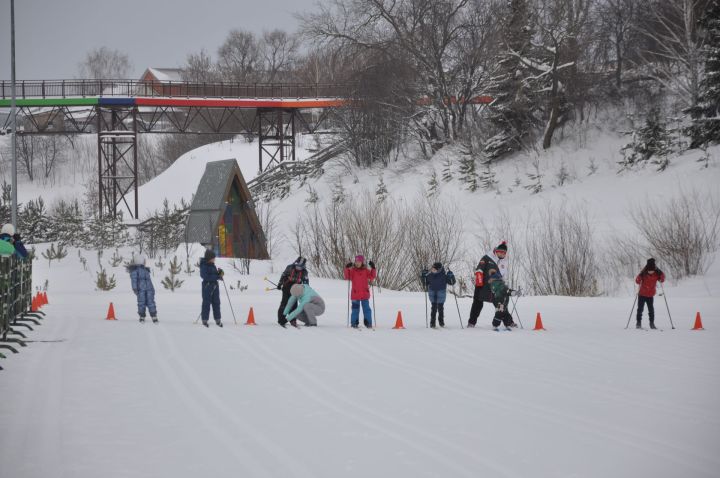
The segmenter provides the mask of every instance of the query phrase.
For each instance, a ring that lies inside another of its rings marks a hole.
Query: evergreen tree
[[[85,240],[84,221],[83,215],[78,200],[76,199],[71,202],[60,200],[50,214],[50,227],[53,235],[60,244],[78,247],[82,246]]]
[[[705,72],[701,84],[701,92],[697,106],[689,111],[694,121],[688,131],[691,138],[690,148],[698,148],[705,144],[720,142],[720,0],[712,0],[706,8],[705,12],[699,23],[705,34],[705,45],[702,52],[705,63]]]
[[[386,185],[385,185],[383,176],[381,174],[375,193],[377,197],[377,201],[381,203],[382,202],[386,199],[388,195],[388,191]]]
[[[474,155],[470,154],[466,154],[461,157],[458,171],[460,175],[460,180],[467,185],[465,186],[469,191],[474,192],[478,189],[478,176],[476,170],[476,163]]]
[[[184,281],[177,278],[182,270],[182,263],[178,261],[177,256],[174,256],[172,261],[170,261],[169,266],[169,275],[164,278],[161,283],[167,289],[171,290],[173,293],[175,289],[180,288]]]
[[[489,82],[488,93],[494,98],[489,108],[489,120],[497,132],[485,145],[484,152],[490,160],[521,149],[524,138],[537,123],[532,111],[534,102],[526,77],[533,76],[521,59],[530,57],[532,53],[531,39],[533,35],[533,31],[530,20],[530,8],[528,0],[508,0],[503,14],[502,23],[503,49],[497,60],[498,70]]]
[[[35,200],[29,201],[22,209],[18,215],[19,230],[23,236],[26,243],[35,243],[51,241],[55,239],[51,235],[50,221],[45,208],[45,204],[43,199],[40,197]]]
[[[438,194],[439,190],[439,183],[436,171],[434,169],[428,183],[428,188],[427,197],[434,197]]]
[[[444,182],[448,182],[452,181],[453,177],[452,166],[452,161],[450,157],[448,156],[443,163],[442,179]]]
[[[640,163],[645,162],[653,158],[653,163],[658,165],[660,171],[664,170],[668,164],[668,156],[672,150],[672,141],[665,124],[660,120],[660,113],[657,108],[653,108],[649,113],[644,126],[638,130],[633,132],[633,140],[622,148],[624,159],[620,161],[621,169],[627,169]]]
[[[484,163],[484,169],[480,176],[480,183],[483,189],[488,190],[498,190],[498,182],[495,178],[495,173],[492,167],[492,161],[487,159]]]
[[[534,194],[536,194],[542,191],[542,181],[543,175],[540,170],[540,164],[539,159],[536,158],[533,162],[533,168],[532,172],[525,174],[531,182],[523,187],[530,191]]]

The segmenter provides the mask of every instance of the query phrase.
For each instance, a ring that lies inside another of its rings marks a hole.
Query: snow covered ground
[[[346,282],[311,278],[329,306],[317,328],[296,330],[275,325],[278,291],[265,291],[264,275],[269,272],[269,263],[255,263],[252,276],[239,276],[227,259],[219,262],[228,272],[227,285],[241,281],[249,289],[229,291],[238,323],[244,323],[252,305],[258,326],[234,325],[226,294],[222,292],[223,329],[194,324],[200,309],[199,277],[189,277],[175,294],[160,287],[161,272],[155,271],[160,324],[138,323],[127,274],[114,267],[119,286],[111,292],[93,292],[93,274],[82,269],[75,250],[60,263],[36,263],[36,282],[50,281],[47,319],[28,337],[35,342],[3,362],[0,377],[0,460],[4,476],[41,477],[265,477],[470,476],[521,477],[715,477],[720,469],[720,410],[716,405],[720,384],[720,299],[716,294],[697,297],[692,282],[666,288],[676,329],[671,330],[661,297],[656,301],[660,331],[624,330],[632,298],[597,298],[521,297],[518,306],[525,329],[506,332],[490,331],[491,310],[483,310],[478,328],[461,330],[453,298],[446,305],[448,330],[426,330],[423,294],[376,291],[377,331],[346,329]],[[696,310],[702,312],[706,331],[690,331]],[[535,313],[540,311],[547,331],[531,331]],[[391,330],[398,310],[402,311],[407,330]],[[115,307],[119,321],[103,321],[110,301]],[[465,322],[471,301],[462,298],[458,307]]]

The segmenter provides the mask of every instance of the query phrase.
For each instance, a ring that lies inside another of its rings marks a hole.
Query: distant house
[[[269,259],[265,237],[248,188],[235,159],[207,163],[205,171],[200,181],[190,209],[186,232],[186,242],[200,243],[214,250],[218,256],[257,259]]]
[[[142,94],[148,96],[174,96],[185,95],[183,87],[181,83],[184,81],[183,76],[183,70],[178,68],[147,68],[139,80],[147,83]]]

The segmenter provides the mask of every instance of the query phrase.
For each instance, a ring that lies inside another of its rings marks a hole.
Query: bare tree
[[[618,90],[622,87],[622,82],[626,58],[633,47],[633,41],[637,39],[637,30],[639,26],[641,17],[648,9],[648,0],[605,0],[598,7],[597,16],[600,26],[598,34],[602,42],[606,42],[608,48],[612,53],[612,57],[614,64],[615,85]]]
[[[182,69],[182,76],[184,80],[196,83],[211,82],[218,81],[219,77],[216,65],[214,64],[211,56],[204,49],[199,52],[188,54],[185,65]]]
[[[111,49],[104,46],[99,48],[93,49],[86,53],[85,58],[78,65],[79,74],[80,78],[89,79],[123,79],[127,77],[132,67],[128,56],[120,51]]]
[[[300,44],[299,38],[295,35],[289,34],[282,30],[277,29],[263,33],[263,35],[260,49],[264,62],[265,81],[274,82],[285,80],[295,65],[297,55]]]
[[[218,68],[223,79],[228,81],[249,82],[257,81],[260,74],[262,59],[260,51],[260,46],[255,35],[251,32],[234,29],[230,32],[218,51]]]

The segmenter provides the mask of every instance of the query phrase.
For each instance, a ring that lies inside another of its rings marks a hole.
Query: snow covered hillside
[[[720,412],[715,403],[720,387],[720,297],[693,297],[685,286],[666,287],[676,329],[672,331],[660,297],[656,303],[661,331],[623,330],[632,301],[628,297],[575,299],[552,297],[521,297],[517,306],[525,329],[494,333],[489,327],[491,312],[484,309],[478,328],[461,330],[454,301],[447,301],[447,330],[426,330],[424,295],[376,290],[377,331],[346,329],[347,293],[345,282],[310,278],[328,305],[317,329],[282,329],[274,323],[279,292],[264,290],[269,264],[255,264],[253,276],[238,276],[227,259],[222,261],[237,322],[242,324],[253,306],[258,326],[235,325],[225,292],[221,295],[224,329],[193,324],[200,310],[200,278],[191,276],[175,294],[158,285],[163,274],[153,265],[160,324],[138,324],[128,276],[119,268],[109,268],[119,281],[115,291],[93,292],[94,277],[76,261],[74,250],[60,264],[35,263],[37,283],[48,279],[50,304],[43,324],[30,334],[30,346],[4,361],[0,376],[0,459],[4,476],[139,477],[251,476],[255,477],[480,476],[513,477],[715,477],[720,466],[716,448],[720,435]],[[706,331],[689,331],[697,310],[702,312]],[[546,331],[532,332],[535,313],[541,311]],[[398,310],[402,311],[407,330],[391,330]],[[119,321],[103,320],[110,301],[115,307]],[[458,305],[464,322],[471,302],[461,298]],[[240,293],[235,287],[239,279],[248,289]]]

